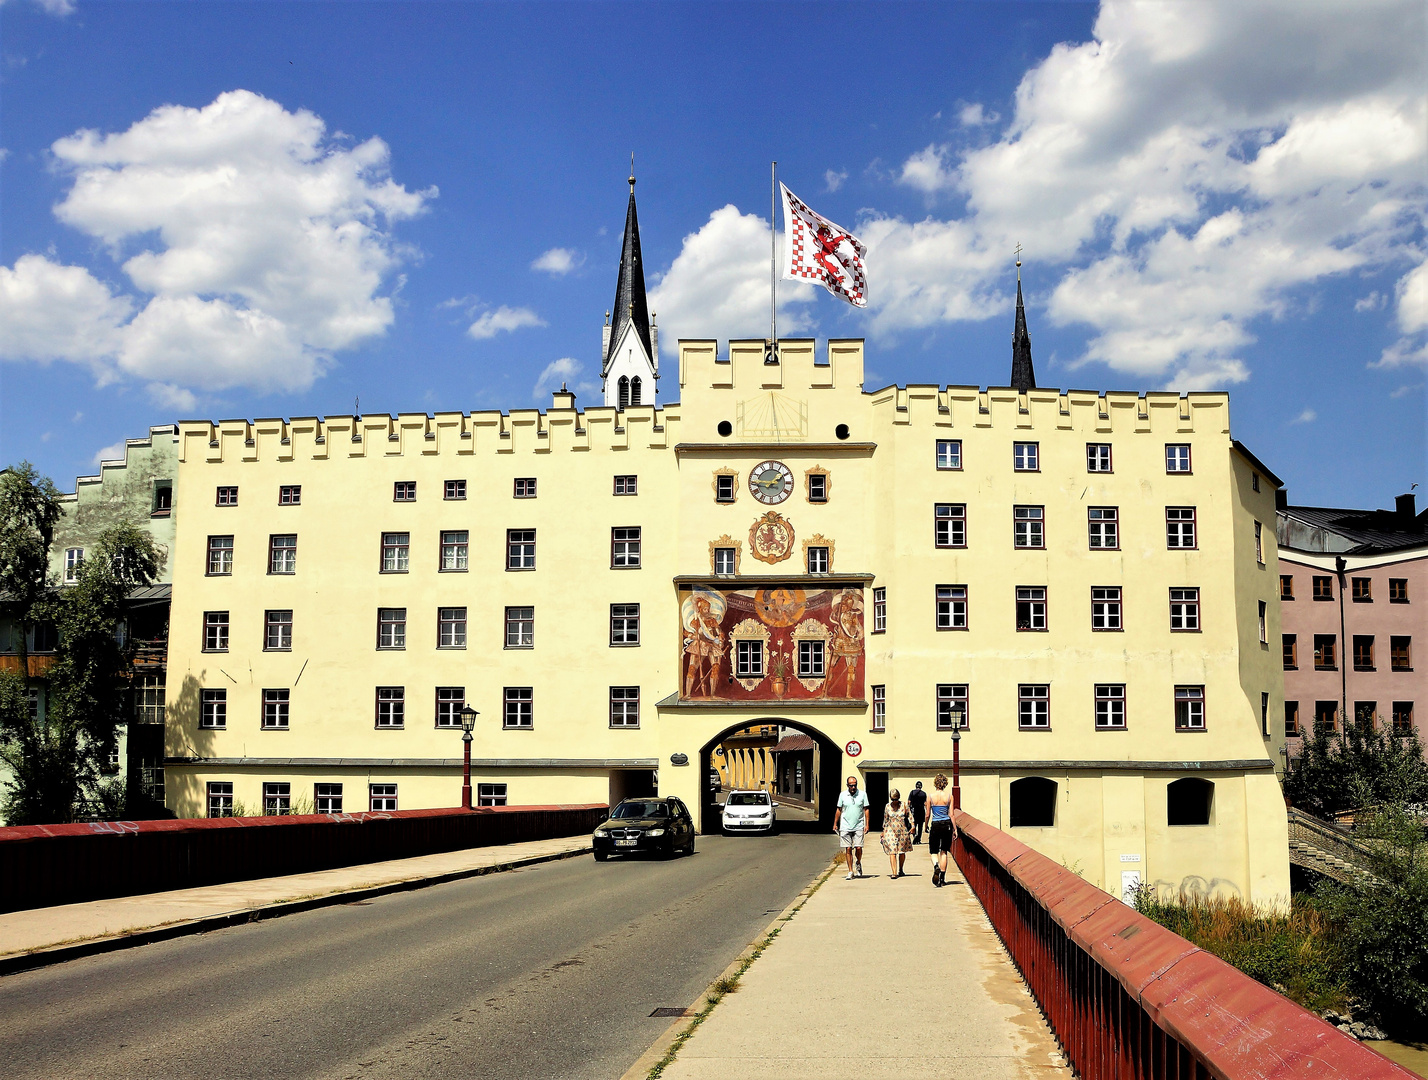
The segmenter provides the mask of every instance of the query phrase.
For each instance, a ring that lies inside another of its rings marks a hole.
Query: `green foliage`
[[[1428,803],[1428,763],[1424,760],[1422,744],[1415,730],[1410,737],[1397,738],[1381,725],[1349,723],[1343,733],[1306,734],[1301,754],[1293,759],[1284,782],[1284,792],[1294,805],[1320,818],[1329,818],[1341,811],[1377,806]]]

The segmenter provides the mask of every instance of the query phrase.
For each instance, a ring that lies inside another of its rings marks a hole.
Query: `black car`
[[[696,830],[688,809],[677,797],[626,799],[618,804],[609,818],[594,830],[592,841],[594,858],[603,862],[612,854],[631,854],[639,852],[653,852],[662,857],[669,857],[677,853],[694,854]]]

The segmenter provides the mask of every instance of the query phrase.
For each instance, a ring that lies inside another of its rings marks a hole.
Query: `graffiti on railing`
[[[111,834],[115,835],[136,834],[140,831],[139,823],[134,821],[102,821],[86,823],[91,832],[99,834]]]

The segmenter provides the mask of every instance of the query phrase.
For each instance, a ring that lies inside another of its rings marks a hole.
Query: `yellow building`
[[[1274,520],[1275,478],[1230,436],[1228,395],[1073,391],[1035,388],[1027,341],[1019,388],[912,386],[863,391],[863,342],[785,340],[771,363],[763,341],[680,341],[677,404],[586,407],[562,389],[547,410],[182,423],[169,669],[168,800],[181,816],[223,811],[232,799],[251,811],[455,806],[460,792],[460,706],[479,709],[472,780],[484,802],[598,802],[652,785],[699,808],[709,803],[711,751],[734,731],[774,725],[804,729],[818,744],[824,787],[856,773],[874,797],[950,769],[952,723],[962,723],[963,806],[1115,892],[1133,880],[1269,899],[1289,894],[1285,812],[1275,771],[1282,707]]]

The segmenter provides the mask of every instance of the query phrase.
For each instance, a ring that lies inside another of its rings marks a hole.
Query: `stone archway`
[[[814,753],[802,768],[804,789],[811,795],[816,811],[816,821],[779,826],[791,830],[830,831],[840,789],[843,749],[824,733],[805,722],[784,717],[765,717],[729,726],[711,737],[699,750],[699,784],[700,830],[704,833],[717,832],[720,826],[714,787],[709,781],[716,748],[724,745],[727,781],[735,787],[750,787],[773,791],[779,780],[778,765],[771,746],[727,746],[726,742],[740,733],[759,728],[792,729],[807,736],[814,743]],[[777,735],[763,740],[776,743]]]

